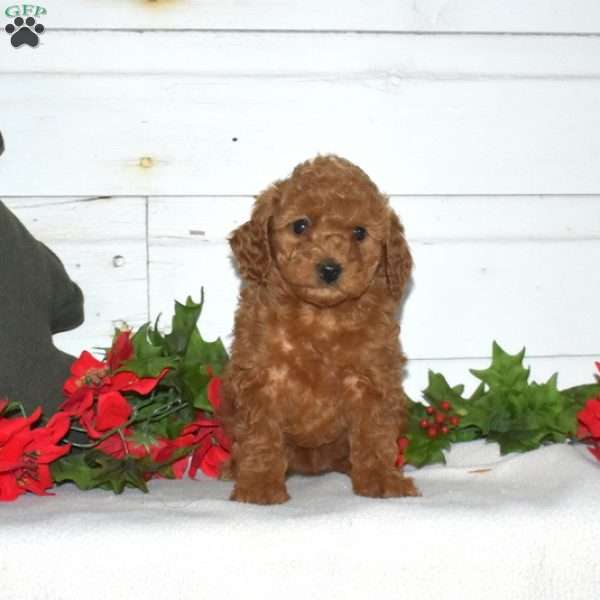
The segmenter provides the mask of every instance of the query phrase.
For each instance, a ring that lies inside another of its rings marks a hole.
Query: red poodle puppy
[[[395,465],[397,442],[407,420],[405,397],[401,383],[404,360],[400,347],[397,308],[411,271],[412,260],[397,217],[369,177],[353,163],[335,156],[320,156],[297,166],[289,178],[275,183],[257,198],[250,220],[233,232],[230,242],[244,283],[236,316],[231,357],[225,372],[220,416],[234,441],[231,461],[221,476],[235,478],[232,500],[263,504],[282,503],[289,499],[285,482],[287,473],[314,474],[333,471],[348,473],[356,494],[373,497],[417,496],[417,488]]]

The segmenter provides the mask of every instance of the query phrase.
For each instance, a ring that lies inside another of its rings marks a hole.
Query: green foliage
[[[193,451],[195,447],[174,448],[166,462],[154,463],[148,455],[140,459],[128,454],[119,460],[96,449],[97,444],[104,439],[119,434],[124,441],[149,450],[161,440],[174,440],[181,434],[184,427],[195,420],[198,410],[214,412],[207,395],[207,385],[212,377],[221,373],[229,357],[220,339],[210,342],[205,341],[197,328],[205,298],[202,292],[200,304],[188,297],[185,304],[176,302],[171,331],[164,336],[158,329],[158,318],[153,325],[148,323],[139,328],[131,338],[134,353],[117,371],[133,372],[140,378],[162,379],[146,387],[138,381],[138,391],[122,391],[132,409],[132,417],[128,420],[126,432],[124,426],[109,432],[100,440],[93,440],[85,444],[74,444],[81,449],[54,462],[51,468],[55,482],[72,481],[82,489],[101,488],[120,493],[128,486],[147,491],[146,481],[156,474],[166,477],[173,477],[172,463]],[[141,393],[143,389],[152,389],[147,394]]]
[[[117,459],[96,450],[72,453],[52,462],[51,467],[53,480],[57,483],[70,481],[76,484],[79,489],[84,490],[99,488],[110,490],[117,494],[121,494],[126,487],[133,487],[148,493],[146,481],[156,474],[170,478],[174,477],[170,466],[178,460],[191,453],[194,447],[185,447],[174,451],[166,462],[155,462],[148,456],[137,458],[129,456],[123,459]]]
[[[451,402],[452,412],[460,418],[460,423],[446,434],[429,437],[420,425],[422,419],[427,418],[426,407],[419,403],[412,403],[408,437],[410,443],[405,452],[405,461],[418,467],[428,464],[444,461],[443,451],[453,443],[483,438],[497,442],[502,453],[523,452],[534,449],[545,443],[562,442],[575,436],[577,425],[577,413],[587,400],[600,392],[600,386],[595,383],[562,391],[558,390],[556,373],[545,383],[529,382],[530,371],[523,366],[525,349],[515,355],[509,355],[495,341],[492,350],[492,363],[487,369],[470,371],[481,383],[470,398],[463,398],[464,386],[451,387],[442,374],[430,372],[428,386],[423,392],[424,397],[437,413],[441,411],[442,401]]]
[[[204,302],[204,295],[202,291],[200,303],[195,303],[189,296],[184,304],[175,302],[175,313],[172,320],[172,331],[163,337],[157,330],[158,318],[154,328],[148,323],[141,327],[132,338],[134,349],[134,359],[125,362],[120,370],[132,371],[141,377],[156,377],[166,368],[172,369],[161,383],[162,387],[169,386],[176,390],[183,400],[191,407],[211,412],[212,408],[207,398],[206,387],[212,376],[221,373],[228,359],[227,353],[220,338],[212,342],[205,341],[200,334],[197,324]]]
[[[133,358],[125,362],[119,370],[122,371],[131,371],[140,377],[157,377],[166,368],[174,368],[177,364],[177,357],[169,354],[165,354],[165,349],[164,338],[148,324],[143,325],[133,336],[131,340],[134,350]]]

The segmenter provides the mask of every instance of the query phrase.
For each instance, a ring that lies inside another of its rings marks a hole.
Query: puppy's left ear
[[[246,280],[258,283],[262,282],[271,268],[271,255],[269,239],[269,227],[274,204],[280,197],[279,182],[270,187],[257,197],[250,220],[234,230],[229,240],[233,252],[241,275]]]
[[[389,290],[393,298],[399,300],[402,296],[413,266],[413,261],[404,236],[404,230],[397,216],[394,211],[390,208],[390,218],[388,234],[384,247],[385,274]]]

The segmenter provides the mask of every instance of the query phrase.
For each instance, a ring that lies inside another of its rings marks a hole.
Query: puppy
[[[373,182],[359,167],[337,156],[320,156],[297,166],[289,178],[275,183],[257,198],[250,220],[235,230],[229,240],[244,284],[236,316],[231,357],[223,377],[223,401],[218,413],[233,441],[231,462],[223,468],[222,478],[235,478],[232,500],[262,504],[282,503],[289,499],[285,482],[287,473],[316,474],[336,470],[350,475],[354,492],[369,497],[417,496],[418,490],[395,466],[397,443],[407,420],[405,397],[401,383],[404,360],[399,343],[399,328],[395,315],[413,264],[399,220]]]

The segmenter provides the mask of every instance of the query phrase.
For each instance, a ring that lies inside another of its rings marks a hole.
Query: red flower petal
[[[189,473],[188,474],[190,478],[194,479],[196,475],[198,469],[201,468],[201,464],[205,456],[209,450],[212,446],[212,442],[210,438],[206,437],[200,444],[193,454],[190,463]]]
[[[80,417],[82,414],[91,409],[94,402],[94,394],[92,390],[88,388],[81,388],[62,403],[60,404],[59,408],[68,414],[75,417]]]
[[[56,412],[45,426],[49,439],[53,442],[56,443],[62,440],[70,429],[71,419],[69,415],[63,412]]]
[[[131,407],[125,398],[118,392],[114,391],[110,391],[99,395],[97,406],[97,413],[95,421],[95,429],[102,432],[110,430],[124,425],[130,417],[132,412]]]
[[[184,476],[189,464],[190,459],[189,456],[186,456],[176,461],[171,465],[175,479],[182,479]]]
[[[219,446],[212,446],[205,455],[200,466],[204,474],[210,477],[214,478],[218,477],[222,465],[229,459],[230,453]]]
[[[21,487],[26,490],[32,492],[37,495],[42,496],[53,495],[48,493],[45,491],[53,486],[53,482],[51,477],[49,468],[45,465],[40,465],[36,471],[35,476],[25,475]]]
[[[0,501],[13,501],[26,491],[18,486],[14,473],[0,473]]]
[[[120,391],[132,391],[142,395],[147,395],[152,391],[169,370],[167,367],[161,371],[158,377],[139,378],[134,372],[124,371],[116,374],[112,377],[111,388]]]
[[[106,368],[106,363],[97,359],[87,351],[83,351],[78,359],[75,360],[71,366],[70,370],[72,375],[79,378],[84,376],[91,370],[102,370]]]
[[[28,429],[30,425],[38,420],[41,415],[41,407],[38,407],[29,417],[7,418],[0,418],[0,444],[4,443],[12,437],[18,432],[24,429]]]
[[[176,440],[160,440],[160,447],[157,446],[152,449],[151,454],[153,461],[159,463],[168,461],[179,448],[189,445],[189,439],[185,440],[181,438],[177,438]],[[185,456],[175,461],[170,465],[175,479],[181,479],[185,473],[189,462],[189,456]]]
[[[209,382],[207,388],[207,392],[208,400],[212,407],[216,411],[220,407],[222,400],[222,378],[214,376]]]
[[[136,374],[130,371],[123,371],[112,375],[110,385],[111,389],[118,391],[123,391],[127,389],[127,388],[131,389],[130,385],[131,386],[135,386],[141,380]]]
[[[131,331],[127,330],[120,333],[115,340],[111,349],[109,350],[107,358],[108,366],[112,372],[116,371],[122,364],[133,356],[134,350],[131,340]]]
[[[577,414],[577,418],[580,424],[586,428],[589,432],[589,435],[594,438],[600,438],[600,398],[595,398],[587,401],[583,409]]]

